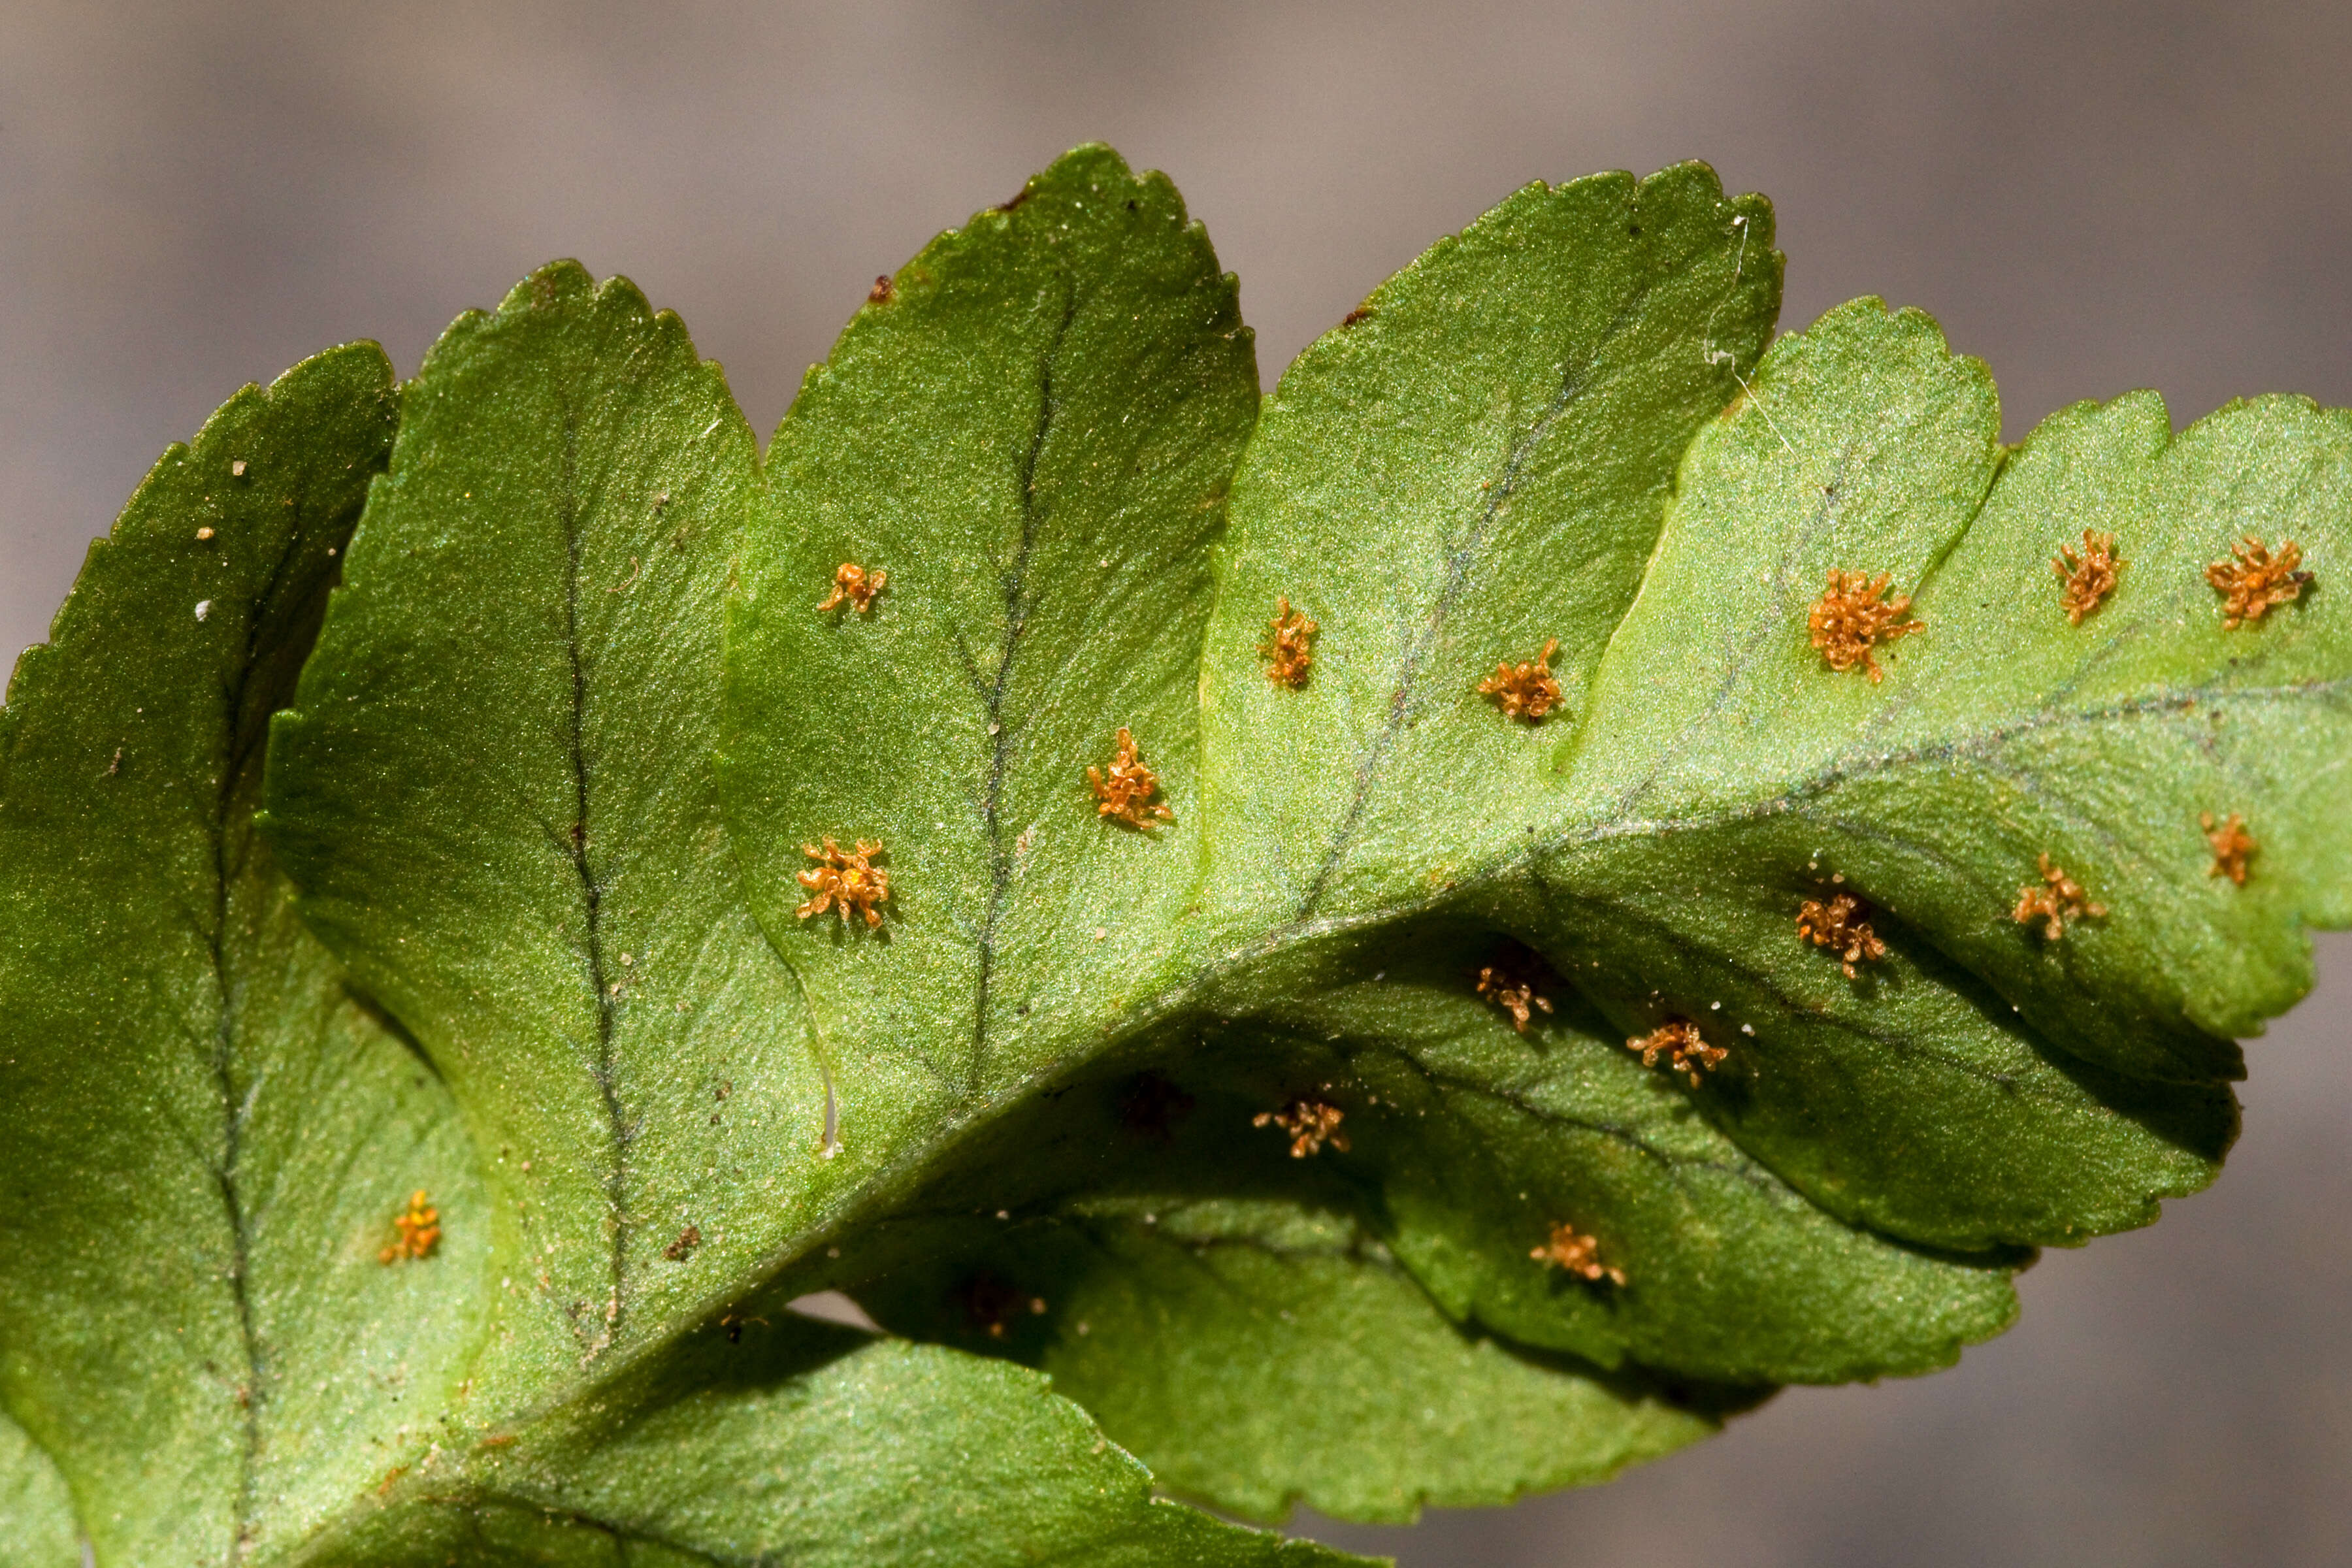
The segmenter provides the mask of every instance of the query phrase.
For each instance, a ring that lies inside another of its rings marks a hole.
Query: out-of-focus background
[[[1700,158],[1778,203],[1790,326],[1861,292],[1927,308],[2000,378],[2012,437],[2063,402],[2153,384],[2186,420],[2237,395],[2283,389],[2352,404],[2352,8],[2340,0],[2233,4],[1964,0],[1903,7],[1818,0],[1410,5],[1161,4],[166,4],[9,0],[0,10],[0,660],[41,637],[84,552],[157,454],[237,387],[333,342],[376,337],[407,373],[448,318],[560,254],[632,276],[724,363],[756,427],[770,428],[872,279],[1076,142],[1100,138],[1175,177],[1242,285],[1267,377],[1390,271],[1527,180]],[[1411,1564],[2314,1564],[2352,1558],[2352,940],[2323,940],[2319,992],[2252,1049],[2244,1138],[2221,1184],[2147,1232],[2049,1257],[2022,1281],[2023,1323],[1942,1376],[1876,1388],[1791,1392],[1720,1438],[1602,1489],[1381,1531],[1301,1517],[1297,1529]]]

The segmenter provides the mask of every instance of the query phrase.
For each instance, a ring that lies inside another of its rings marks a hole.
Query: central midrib
[[[577,495],[578,416],[567,399],[563,412],[563,440],[558,504],[567,558],[565,586],[565,644],[570,679],[567,742],[575,814],[567,846],[583,902],[586,966],[596,1021],[596,1056],[593,1072],[606,1120],[611,1159],[603,1182],[613,1229],[609,1254],[610,1292],[603,1332],[588,1342],[591,1357],[608,1346],[619,1333],[624,1311],[623,1289],[628,1233],[625,1117],[617,1091],[613,1014],[602,949],[601,888],[589,858],[590,784],[584,721],[588,679],[580,626],[580,595],[585,543]]]
[[[1559,390],[1514,445],[1469,526],[1446,554],[1442,583],[1428,613],[1402,655],[1384,720],[1360,757],[1349,803],[1314,877],[1291,918],[1294,925],[1312,919],[1351,847],[1374,786],[1403,727],[1422,668],[1450,612],[1466,589],[1477,552],[1496,516],[1514,496],[1527,462],[1588,385],[1603,354],[1631,325],[1651,292],[1646,283],[1633,291],[1591,351],[1561,372]]]
[[[990,883],[978,942],[971,1053],[966,1074],[966,1094],[977,1094],[984,1079],[997,928],[1012,878],[1012,851],[1004,842],[1002,819],[1002,790],[1009,768],[1015,726],[1006,721],[1004,710],[1013,661],[1025,622],[1037,607],[1038,597],[1027,596],[1029,570],[1041,521],[1036,487],[1037,467],[1056,412],[1053,370],[1078,307],[1075,288],[1039,360],[1039,405],[1017,477],[1022,529],[1011,567],[1002,579],[1007,615],[999,663],[983,701],[991,741],[990,764],[982,801],[982,826],[988,840]]]
[[[226,1563],[241,1563],[256,1519],[262,1407],[266,1399],[264,1362],[248,1281],[253,1226],[240,1187],[239,1173],[247,1098],[238,1091],[236,1066],[236,1008],[227,942],[231,880],[243,870],[230,863],[230,826],[246,769],[268,725],[250,737],[241,733],[241,724],[265,622],[303,536],[307,491],[298,487],[283,542],[260,588],[247,605],[244,648],[234,677],[222,692],[222,752],[211,824],[213,917],[206,944],[216,994],[217,1020],[212,1068],[223,1121],[222,1159],[215,1178],[230,1235],[231,1264],[228,1279],[247,1370],[239,1402],[242,1412],[239,1478]]]

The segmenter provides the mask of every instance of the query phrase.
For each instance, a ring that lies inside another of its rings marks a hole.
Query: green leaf
[[[1588,678],[1640,583],[1661,526],[1676,461],[1697,427],[1724,406],[1763,347],[1778,308],[1781,264],[1761,198],[1726,199],[1711,170],[1693,163],[1641,181],[1612,174],[1522,191],[1391,279],[1290,367],[1268,405],[1238,477],[1202,680],[1205,813],[1213,832],[1212,891],[1243,937],[1423,900],[1462,868],[1517,847],[1521,819],[1552,793],[1541,759],[1557,730],[1505,723],[1475,689],[1500,660],[1535,660],[1549,640],[1569,712],[1589,706]],[[1318,622],[1310,677],[1297,691],[1271,684],[1256,651],[1280,598]]]
[[[583,1362],[659,1339],[732,1294],[821,1202],[825,1086],[809,1052],[793,984],[745,911],[712,784],[722,596],[737,528],[755,481],[755,447],[717,368],[698,360],[682,325],[617,279],[598,289],[576,265],[557,264],[520,284],[496,313],[459,319],[404,394],[401,431],[291,711],[274,727],[267,827],[303,892],[302,912],[360,981],[405,1024],[447,1079],[485,1155],[497,1200],[478,1220],[507,1258],[494,1363],[476,1375],[477,1421],[493,1422],[579,1378]]]
[[[1692,1017],[1732,1059],[1691,1098],[1748,1153],[1833,1215],[1939,1248],[2069,1243],[2154,1218],[2157,1200],[2200,1188],[2235,1133],[2235,1103],[2212,1078],[2234,1068],[2234,1047],[2196,1026],[2201,1012],[2249,1027],[2306,973],[2294,917],[2345,918],[2341,849],[2308,858],[2270,895],[2237,904],[2194,849],[2149,872],[2151,901],[2269,915],[2259,957],[2233,962],[2269,988],[2226,1008],[2138,953],[2140,975],[2099,958],[2113,921],[2052,945],[2010,918],[2042,847],[2117,879],[2054,830],[2011,825],[2022,761],[1958,782],[1977,741],[1940,739],[1962,725],[2032,749],[2071,729],[2030,703],[2118,665],[2110,645],[2148,650],[2105,699],[2137,713],[2170,647],[2267,637],[2291,668],[2256,698],[2309,774],[2263,797],[2251,776],[2206,791],[2210,811],[2264,814],[2305,835],[2311,790],[2344,749],[2318,597],[2263,627],[2226,635],[2201,569],[2242,526],[2210,492],[2173,503],[2184,521],[2143,529],[2149,550],[2196,515],[2200,542],[2170,550],[2161,596],[2119,595],[2079,628],[2060,613],[2050,553],[2146,497],[2151,481],[2082,470],[2067,531],[2016,526],[2000,490],[1979,546],[1958,548],[2000,467],[1997,405],[1981,366],[1952,357],[1925,317],[1851,306],[1772,350],[1726,416],[1705,426],[1650,521],[1641,579],[1538,563],[1592,537],[1570,507],[1522,505],[1516,469],[1337,507],[1328,498],[1375,465],[1324,456],[1371,449],[1447,366],[1442,337],[1349,340],[1382,319],[1379,294],[1366,321],[1326,339],[1285,382],[1236,481],[1235,527],[1209,668],[1213,779],[1232,780],[1212,879],[1302,938],[1440,903],[1526,936],[1628,1037]],[[1953,567],[1999,558],[1999,628],[1978,628],[1987,609],[1931,581],[1914,610],[1942,605],[1926,635],[1888,650],[1885,683],[1830,669],[1807,637],[1807,613],[1829,567],[1888,572],[1903,590],[1948,555]],[[1377,623],[1427,629],[1425,641],[1384,640],[1343,597],[1320,630],[1316,674],[1302,693],[1245,681],[1236,598],[1265,597],[1310,567],[1420,585]],[[2318,538],[2342,511],[2332,419],[2279,405],[2229,442],[2272,478],[2273,526]],[[1562,636],[1565,712],[1515,724],[1475,689],[1480,670],[1570,626],[1556,605],[1560,584],[1604,630]],[[1854,980],[1795,931],[1801,906],[1843,890],[1866,895],[1893,954]],[[1527,628],[1426,685],[1416,675],[1465,602]],[[2112,746],[2117,770],[2071,808],[2075,825],[2168,790],[2131,742]],[[1499,486],[1496,531],[1357,538],[1331,521],[1376,511],[1405,519],[1476,517]],[[2021,682],[1979,674],[2005,657],[2021,596],[2066,657]],[[1290,971],[1220,990],[1228,1009],[1259,1006],[1298,979]],[[1922,669],[1947,626],[1974,642],[1940,687]],[[1613,493],[1591,464],[1556,481],[1590,508]],[[1395,678],[1384,708],[1354,663],[1367,647]],[[1354,802],[1318,829],[1298,803],[1311,793]],[[1680,322],[1687,361],[1713,309],[1687,304]],[[1559,437],[1538,417],[1521,422],[1529,463]],[[2179,952],[2228,947],[2183,921]],[[1379,827],[1389,798],[1410,804],[1411,829]],[[2021,453],[2016,480],[2070,462]],[[2200,814],[2173,791],[2189,835]],[[1716,245],[1737,246],[1727,208]]]
[[[375,489],[293,710],[273,726],[268,832],[304,886],[303,913],[433,1057],[484,1151],[491,1191],[446,1219],[487,1234],[500,1277],[476,1304],[491,1329],[462,1395],[441,1415],[445,1448],[395,1473],[313,1549],[320,1562],[440,1562],[447,1552],[564,1563],[616,1550],[735,1562],[790,1545],[843,1562],[965,1557],[974,1518],[935,1509],[880,1463],[886,1441],[908,1469],[959,1498],[993,1496],[1003,1560],[1271,1562],[1281,1545],[1149,1500],[1149,1478],[1041,1384],[969,1358],[897,1346],[759,1352],[793,1338],[719,1309],[756,1286],[874,1162],[829,1157],[824,1076],[809,1053],[798,992],[745,909],[709,777],[719,668],[719,605],[756,473],[748,431],[674,317],[654,315],[632,288],[558,265],[532,277],[492,316],[461,318],[406,392],[389,471]],[[843,1447],[845,1421],[868,1440]]]
[[[1341,1163],[1370,1173],[1384,1240],[1453,1316],[1614,1367],[1626,1360],[1685,1377],[1822,1383],[1932,1370],[2009,1325],[2017,1310],[2006,1279],[2018,1254],[1928,1255],[1827,1215],[1699,1116],[1677,1082],[1646,1068],[1591,1006],[1513,945],[1471,931],[1434,928],[1381,959],[1389,968],[1287,1005],[1234,1035],[1234,1052],[1289,1060],[1286,1081],[1319,1083],[1318,1097],[1344,1108],[1352,1144]],[[1622,1285],[1576,1279],[1534,1257],[1559,1224],[1597,1241],[1601,1263],[1627,1276]],[[1536,994],[1527,1031],[1472,990],[1478,971],[1490,963],[1529,977]]]
[[[2337,815],[2319,807],[2347,752],[2345,613],[2323,589],[2260,623],[2228,631],[2203,568],[2243,531],[2296,535],[2324,577],[2352,500],[2352,429],[2292,399],[2230,407],[2174,439],[2153,397],[2060,414],[2001,465],[1990,388],[1979,366],[1949,357],[1931,322],[1863,301],[1774,350],[1749,404],[1695,444],[1653,575],[1612,647],[1539,867],[1549,952],[1633,1026],[1670,1012],[1748,1021],[1740,1103],[1725,1094],[1724,1124],[1782,1174],[1836,1210],[1927,1242],[2068,1240],[2154,1217],[2154,1199],[2202,1185],[2235,1129],[2221,1087],[2146,1081],[2237,1074],[2230,1031],[2251,1030],[2309,978],[2302,925],[2352,916],[2352,845]],[[1896,646],[1882,684],[1826,668],[1803,637],[1808,605],[1832,563],[1891,573],[1927,630]],[[1895,956],[1854,983],[1794,934],[1799,905],[1841,887],[1877,906]],[[2062,613],[2049,557],[2089,526],[2116,531],[2126,566],[2115,595],[2077,626]],[[2107,908],[2053,940],[2012,914],[2045,853]],[[2266,841],[2245,887],[2214,875],[2200,815],[2241,812]],[[2240,476],[2263,476],[2256,510]]]
[[[1559,814],[1586,838],[1641,824],[1654,839],[1738,817],[1824,860],[1988,982],[2061,1047],[2129,1073],[2185,1080],[2239,1075],[2232,1034],[2252,1032],[2310,984],[2298,922],[2352,919],[2346,825],[2317,806],[2345,753],[2346,608],[2326,587],[2352,498],[2352,436],[2344,416],[2284,397],[2228,407],[2173,439],[2160,400],[2148,394],[2058,414],[2004,462],[1991,384],[1980,364],[1949,356],[1931,321],[1859,301],[1776,348],[1749,404],[1695,444],[1655,567],[1612,647]],[[1889,573],[1927,629],[1888,657],[1885,683],[1833,679],[1797,630],[1831,565]],[[2262,621],[2229,630],[2205,568],[2246,532],[2298,537],[2322,586]],[[2114,531],[2126,564],[2112,598],[2076,626],[2062,613],[2050,560],[2088,528]],[[2046,851],[2112,911],[2049,942],[2009,918]],[[2212,877],[2199,816],[2238,810],[2272,846],[2246,889]],[[1790,847],[1757,854],[1758,879],[1787,876]]]
[[[1224,488],[1257,404],[1253,343],[1204,235],[1162,175],[1134,176],[1107,148],[1071,153],[1009,203],[935,240],[855,318],[827,363],[812,372],[774,442],[761,520],[746,536],[744,575],[730,631],[725,784],[755,909],[802,981],[842,1100],[841,1136],[850,1149],[917,1138],[956,1104],[969,1114],[1082,1046],[1181,972],[1170,932],[1190,900],[1202,842],[1195,779],[1198,659],[1208,604],[1207,545],[1222,523]],[[804,844],[882,842],[893,895],[879,930],[798,916]],[[1134,828],[1099,816],[1085,770],[1109,765],[1122,727],[1159,776],[1172,824]],[[843,562],[889,574],[870,611],[817,609]]]
[[[1512,1347],[1451,1324],[1360,1223],[1346,1213],[1276,1199],[1222,1199],[1166,1191],[1158,1195],[1083,1200],[1047,1218],[1008,1228],[970,1255],[941,1257],[858,1290],[880,1321],[909,1333],[1014,1356],[1050,1373],[1057,1389],[1085,1404],[1114,1438],[1145,1458],[1163,1484],[1246,1518],[1278,1522],[1298,1500],[1337,1518],[1409,1523],[1423,1507],[1502,1504],[1532,1491],[1595,1482],[1713,1432],[1722,1413],[1753,1403],[1753,1394],[1665,1388],[1631,1370],[1611,1375],[1586,1363]]]
[[[284,878],[250,827],[267,716],[289,689],[371,476],[383,466],[394,418],[389,366],[372,344],[323,354],[226,404],[189,447],[167,450],[90,559],[47,644],[23,656],[0,723],[0,1106],[13,1142],[0,1217],[0,1401],[61,1468],[100,1562],[217,1563],[281,1548],[431,1440],[426,1419],[453,1397],[479,1325],[463,1304],[480,1292],[487,1261],[480,1187],[440,1084],[298,924]],[[409,1193],[421,1188],[459,1214],[434,1257],[393,1268],[377,1260]]]
[[[233,401],[143,485],[0,710],[0,1107],[19,1133],[0,1216],[0,1503],[110,1563],[1329,1562],[1158,1500],[1124,1440],[1178,1488],[1264,1518],[1298,1500],[1370,1519],[1592,1479],[1701,1435],[1771,1384],[1925,1371],[2006,1324],[2030,1249],[2139,1224],[2210,1179],[2235,1130],[2233,1043],[2309,984],[2306,924],[2352,924],[2347,557],[2352,419],[2288,398],[2231,405],[2176,437],[2152,395],[2068,409],[2005,450],[1990,377],[1920,316],[1861,300],[1767,348],[1780,276],[1767,209],[1696,166],[1525,190],[1397,276],[1300,360],[1262,412],[1234,288],[1167,182],[1086,147],[878,285],[761,458],[718,371],[631,287],[559,264],[453,327],[404,390],[372,347],[337,350]],[[1882,574],[1920,629],[1833,668],[1809,622],[1829,572]],[[2208,572],[2245,534],[2297,542],[2314,580],[2261,618],[2230,626]],[[2120,585],[2070,619],[2050,559],[2089,530],[2118,535]],[[812,1326],[783,1304],[836,1285],[930,1346]],[[873,855],[892,895],[820,910],[811,855]],[[1122,731],[1158,777],[1131,824],[1097,809]],[[1286,602],[1316,622],[1303,679],[1269,680],[1268,619]],[[438,1209],[438,1247],[397,1262],[394,1221],[413,1192]],[[1480,685],[1528,691],[1546,661],[1560,700],[1523,717]],[[1267,1121],[1312,1112],[1345,1133],[1318,1146]],[[1872,934],[1807,941],[1835,900]],[[2253,834],[2250,860],[2219,858],[2213,820]],[[2063,882],[2063,917],[2018,918]]]
[[[65,1479],[55,1465],[16,1424],[0,1415],[0,1520],[7,1526],[0,1540],[0,1568],[79,1568],[79,1532]]]
[[[1304,1568],[1363,1560],[1228,1525],[1152,1499],[1149,1474],[1034,1373],[950,1350],[880,1339],[791,1316],[692,1334],[583,1404],[509,1445],[478,1452],[462,1477],[418,1488],[415,1500],[388,1508],[317,1563],[437,1565],[456,1556],[467,1563],[683,1564],[784,1563],[859,1568],[870,1563],[1202,1565],[1205,1568]]]

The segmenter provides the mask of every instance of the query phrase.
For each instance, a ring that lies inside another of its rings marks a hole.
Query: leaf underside
[[[1267,1523],[1298,1504],[1379,1521],[1597,1480],[1708,1434],[1777,1386],[1928,1372],[2009,1324],[2033,1250],[2138,1226],[2211,1180],[2236,1131],[2237,1045],[2309,987],[2308,927],[2352,924],[2351,637],[2336,574],[2352,539],[2352,425],[2298,398],[2236,403],[2177,434],[2154,394],[2069,407],[2005,448],[1991,378],[1921,314],[1862,300],[1780,339],[1770,209],[1696,166],[1527,187],[1383,284],[1261,396],[1235,287],[1168,181],[1086,147],[877,284],[762,455],[715,367],[631,286],[558,263],[454,326],[404,385],[371,344],[334,350],[234,399],[142,484],[0,710],[0,1085],[19,1135],[0,1221],[0,1511],[9,1563],[1309,1563],[1340,1558],[1155,1498],[1154,1486]],[[2228,624],[2247,538],[2301,558],[2263,615]],[[847,1289],[886,1332],[814,1322],[792,1300]],[[2089,534],[2120,563],[2087,601],[2065,581]]]

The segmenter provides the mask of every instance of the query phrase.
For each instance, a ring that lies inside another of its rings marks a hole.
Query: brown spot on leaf
[[[1912,601],[1906,596],[1883,601],[1889,576],[1883,572],[1874,579],[1863,573],[1830,569],[1824,591],[1810,613],[1811,641],[1833,670],[1843,671],[1860,664],[1874,684],[1884,678],[1875,658],[1875,647],[1924,629],[1922,622],[1901,620]]]
[[[1816,900],[1805,900],[1797,916],[1797,931],[1815,945],[1831,949],[1839,954],[1847,978],[1857,978],[1856,963],[1876,961],[1885,955],[1886,949],[1867,921],[1869,907],[1853,894],[1838,893],[1825,905]]]
[[[1319,1153],[1327,1144],[1344,1153],[1351,1147],[1348,1136],[1337,1131],[1344,1114],[1337,1106],[1302,1097],[1293,1099],[1281,1110],[1258,1113],[1253,1120],[1253,1127],[1277,1126],[1291,1136],[1291,1157],[1304,1158]]]
[[[2297,569],[2302,556],[2297,542],[2283,539],[2275,554],[2256,536],[2248,535],[2231,547],[2233,560],[2208,564],[2206,574],[2214,589],[2224,596],[2225,630],[2262,619],[2270,608],[2294,601],[2314,574]]]
[[[2046,921],[2042,934],[2048,942],[2062,939],[2068,921],[2105,916],[2105,907],[2091,900],[2080,884],[2042,853],[2037,858],[2042,881],[2022,885],[2012,918],[2021,925],[2038,919]]]
[[[1554,1222],[1546,1243],[1531,1250],[1530,1258],[1549,1267],[1557,1267],[1595,1284],[1604,1279],[1622,1288],[1628,1280],[1620,1268],[1601,1263],[1599,1255],[1599,1243],[1595,1237],[1581,1234],[1567,1222]]]
[[[2256,840],[2247,832],[2240,814],[2231,812],[2225,822],[2218,825],[2213,813],[2201,814],[2201,825],[2212,850],[2213,861],[2208,876],[2227,876],[2234,884],[2242,886],[2247,879],[2250,858],[2259,847]]]

